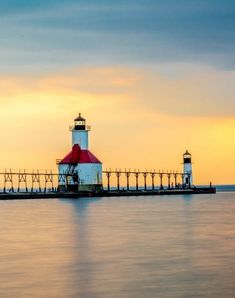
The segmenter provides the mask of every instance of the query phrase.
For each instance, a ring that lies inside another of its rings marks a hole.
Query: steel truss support
[[[47,184],[51,184],[51,191],[54,191],[53,176],[51,171],[50,173],[46,173],[44,176],[45,181],[44,192],[46,192],[47,188]]]
[[[22,183],[25,187],[25,191],[28,192],[27,181],[27,175],[25,169],[23,173],[20,171],[19,170],[18,177],[18,191],[19,193],[21,188],[20,187]]]
[[[10,185],[9,192],[14,192],[13,181],[13,175],[11,169],[10,170],[8,173],[5,169],[4,178],[4,185],[3,192],[5,193],[7,189],[7,184],[9,183]]]
[[[34,184],[38,184],[38,188],[40,193],[41,191],[40,176],[39,172],[35,173],[34,172],[31,174],[32,182],[31,192],[33,192],[34,188]]]

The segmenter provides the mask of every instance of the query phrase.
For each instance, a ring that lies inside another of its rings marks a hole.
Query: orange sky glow
[[[29,169],[51,169],[56,170],[56,159],[62,158],[71,148],[71,136],[68,128],[80,111],[92,128],[90,135],[90,149],[103,162],[104,168],[156,169],[181,170],[182,153],[187,149],[192,153],[194,177],[195,184],[207,184],[211,181],[216,184],[226,184],[235,183],[235,140],[234,136],[235,126],[235,120],[232,108],[234,92],[233,84],[235,73],[231,71],[218,71],[212,68],[200,68],[192,69],[188,66],[185,71],[175,76],[163,72],[160,67],[153,70],[123,67],[103,67],[96,68],[82,67],[70,69],[55,73],[0,75],[0,99],[1,103],[0,122],[1,145],[0,168]]]

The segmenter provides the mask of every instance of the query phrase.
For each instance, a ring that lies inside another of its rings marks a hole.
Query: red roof
[[[69,164],[86,163],[102,163],[88,150],[82,150],[78,144],[75,144],[73,147],[71,152],[62,159],[59,163],[60,164]]]

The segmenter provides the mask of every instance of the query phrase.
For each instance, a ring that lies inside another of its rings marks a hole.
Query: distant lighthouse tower
[[[184,180],[184,185],[187,187],[191,187],[193,183],[192,169],[191,154],[190,154],[187,149],[186,151],[183,155],[183,173],[185,174],[184,177],[183,182]]]
[[[60,175],[62,176],[58,178],[64,177],[66,179],[59,179],[59,189],[63,190],[72,191],[87,191],[91,192],[98,191],[102,189],[102,163],[89,151],[88,146],[88,134],[90,130],[90,127],[86,125],[86,121],[79,112],[79,117],[74,119],[74,125],[69,128],[72,133],[72,149],[70,153],[66,155],[63,159],[58,162],[58,170]]]

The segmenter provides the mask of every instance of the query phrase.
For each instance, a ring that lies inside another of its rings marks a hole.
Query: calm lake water
[[[214,195],[173,196],[151,197],[134,197],[87,199],[30,200],[0,201],[0,297],[29,298],[92,297],[112,298],[191,297],[235,297],[235,192],[221,192]]]

